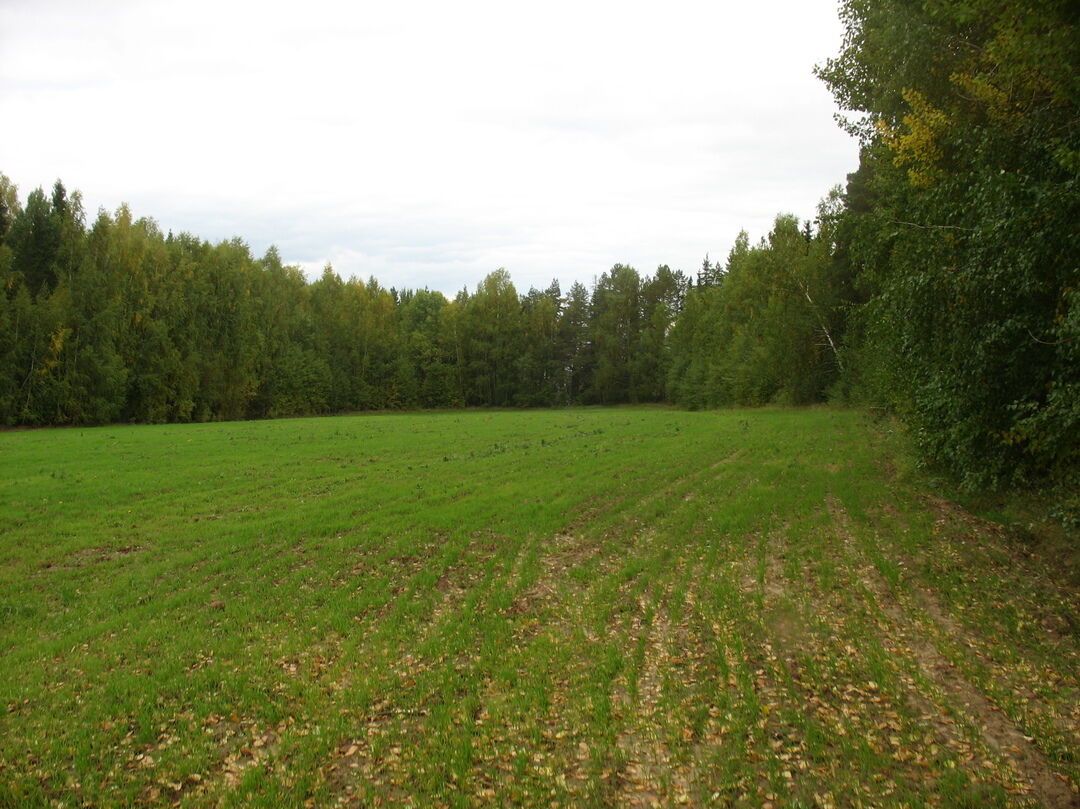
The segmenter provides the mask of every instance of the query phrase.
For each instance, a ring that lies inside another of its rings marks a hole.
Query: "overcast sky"
[[[668,2],[473,2],[469,0],[370,2],[64,2],[4,0],[0,6],[0,170],[19,186],[20,196],[61,178],[69,190],[81,189],[89,217],[127,201],[136,216],[153,216],[164,230],[187,231],[212,241],[239,236],[260,256],[271,243],[314,278],[328,260],[341,275],[375,276],[385,286],[472,289],[490,271],[505,266],[518,288],[590,280],[619,261],[650,273],[661,263],[693,273],[706,253],[723,259],[741,228],[759,239],[780,211],[812,217],[817,201],[857,166],[857,145],[833,123],[834,103],[811,68],[837,52],[842,37],[834,0]]]

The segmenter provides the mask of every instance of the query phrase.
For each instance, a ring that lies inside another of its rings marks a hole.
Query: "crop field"
[[[824,410],[681,412],[657,408],[373,415],[257,422],[28,431],[0,433],[0,807],[352,807],[407,806],[1063,807],[1080,805],[1080,572],[1063,550],[970,514],[908,472],[897,437],[862,413]]]

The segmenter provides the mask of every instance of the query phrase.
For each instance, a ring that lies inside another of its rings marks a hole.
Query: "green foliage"
[[[465,290],[452,302],[432,290],[387,290],[374,280],[343,279],[328,265],[318,280],[309,283],[297,267],[284,266],[275,247],[259,260],[239,238],[211,245],[189,234],[163,235],[153,219],[136,219],[126,205],[85,227],[79,193],[69,195],[58,181],[50,198],[38,188],[21,208],[15,187],[0,174],[0,422],[7,424],[95,424],[121,420],[152,423],[274,417],[372,409],[448,408],[465,406],[547,406],[600,401],[663,401],[669,356],[667,336],[686,290],[682,274],[661,266],[654,277],[641,278],[633,268],[617,266],[591,291],[576,283],[564,297],[557,284],[519,296],[506,269],[490,273],[471,295]]]
[[[639,386],[638,371],[641,333],[641,278],[633,267],[617,264],[608,272],[603,273],[593,290],[592,299],[594,358],[595,363],[592,396],[599,404],[611,404],[636,401]]]
[[[843,53],[819,71],[843,107],[862,115],[856,128],[864,139],[862,166],[849,185],[844,257],[871,293],[858,315],[858,341],[852,344],[865,394],[905,415],[926,458],[959,475],[972,487],[996,486],[1074,474],[1080,454],[1080,432],[1075,403],[1080,361],[1075,336],[1076,290],[1080,285],[1080,172],[1078,20],[1065,3],[1039,3],[1029,8],[991,2],[913,2],[851,0],[843,6],[847,32]]]
[[[561,388],[566,403],[582,403],[591,381],[594,362],[594,343],[592,337],[592,324],[588,291],[581,282],[575,282],[567,295],[560,320],[558,332],[563,380]]]
[[[668,384],[676,401],[692,408],[733,404],[758,405],[769,403],[804,404],[822,400],[840,370],[840,338],[843,326],[842,289],[832,272],[833,226],[824,208],[817,235],[801,230],[794,216],[779,216],[767,239],[751,248],[745,233],[739,235],[723,272],[691,292],[671,338],[672,360]]]
[[[522,387],[514,399],[517,404],[525,406],[549,406],[566,402],[563,390],[562,355],[559,337],[559,322],[563,304],[557,280],[545,292],[532,288],[522,299],[522,327],[524,331],[523,349],[518,361],[518,377]]]
[[[22,280],[34,296],[46,290],[56,281],[54,262],[59,246],[58,222],[51,203],[40,188],[30,193],[23,209],[18,212],[5,235],[5,241],[13,251],[13,264]]]
[[[504,407],[513,404],[518,388],[515,370],[521,348],[522,314],[517,293],[506,270],[501,268],[491,273],[482,281],[468,301],[463,313],[464,329],[462,336],[465,379],[465,401],[470,405],[487,404]]]

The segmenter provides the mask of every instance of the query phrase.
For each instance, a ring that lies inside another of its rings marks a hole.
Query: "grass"
[[[903,457],[895,438],[857,412],[775,410],[693,413],[656,409],[587,410],[383,415],[201,425],[52,430],[0,433],[0,806],[776,806],[1076,806],[1080,771],[1080,574],[1032,542],[968,512],[894,469]]]

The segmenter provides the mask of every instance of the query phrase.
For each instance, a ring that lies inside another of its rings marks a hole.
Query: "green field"
[[[925,488],[905,467],[898,438],[857,412],[775,410],[695,413],[656,409],[378,415],[239,423],[25,431],[0,436],[0,806],[768,806],[1076,806],[1080,769],[1080,575],[1066,556],[975,516]]]

